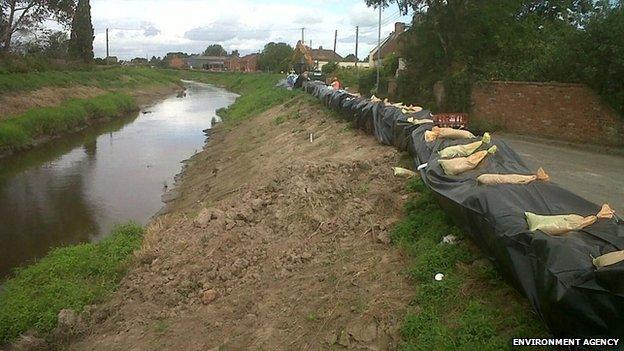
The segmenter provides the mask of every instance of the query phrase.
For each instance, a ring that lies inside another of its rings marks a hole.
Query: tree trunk
[[[16,0],[9,0],[10,4],[9,12],[9,16],[6,25],[4,29],[4,33],[2,33],[3,49],[4,52],[9,52],[10,49],[13,30],[13,24],[15,12],[15,6]]]

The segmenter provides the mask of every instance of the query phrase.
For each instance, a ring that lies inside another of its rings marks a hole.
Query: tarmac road
[[[494,136],[507,142],[525,161],[530,168],[535,169],[542,166],[551,177],[551,181],[555,182],[567,189],[597,204],[608,203],[621,217],[624,212],[624,156],[599,148],[595,150],[587,150],[575,148],[563,143],[554,144],[543,140],[508,134],[502,134]]]

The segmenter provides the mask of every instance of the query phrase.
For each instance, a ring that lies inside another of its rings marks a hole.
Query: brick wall
[[[574,142],[619,146],[624,146],[624,120],[611,108],[602,101],[592,90],[580,84],[545,83],[523,82],[483,82],[473,85],[471,120],[482,121],[501,126],[505,131]]]

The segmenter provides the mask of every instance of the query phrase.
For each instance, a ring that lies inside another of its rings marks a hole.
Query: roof
[[[320,46],[319,49],[311,49],[311,55],[314,61],[342,61],[343,58],[332,50],[324,49]]]
[[[222,64],[229,58],[226,56],[210,56],[198,55],[196,56],[191,56],[185,59],[187,63],[198,64],[196,63],[203,64]]]

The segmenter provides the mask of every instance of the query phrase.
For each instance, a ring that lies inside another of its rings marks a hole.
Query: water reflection
[[[97,240],[110,231],[114,224],[130,220],[145,223],[162,205],[160,198],[164,184],[172,184],[174,175],[180,170],[180,162],[202,147],[204,140],[203,129],[209,128],[216,110],[232,103],[237,95],[203,84],[187,82],[187,98],[171,97],[132,117],[117,120],[90,130],[51,142],[41,147],[0,161],[0,277],[5,276],[11,269],[44,255],[50,248],[70,244]]]

